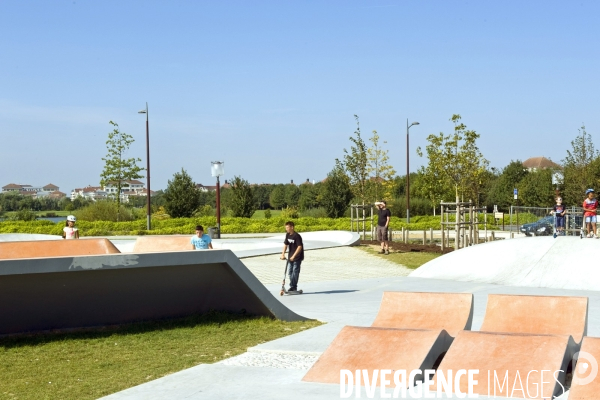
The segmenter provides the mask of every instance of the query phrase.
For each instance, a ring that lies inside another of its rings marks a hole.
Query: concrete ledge
[[[0,260],[0,334],[7,334],[119,324],[135,321],[178,317],[215,310],[238,312],[245,310],[248,314],[269,316],[287,321],[299,321],[307,319],[284,307],[257,279],[230,250],[213,250],[211,251],[169,252],[145,254],[123,254],[35,259]]]

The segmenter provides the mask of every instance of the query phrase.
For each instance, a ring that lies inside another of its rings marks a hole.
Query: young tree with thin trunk
[[[359,117],[354,115],[357,126],[354,137],[349,138],[353,144],[350,148],[350,151],[344,149],[345,154],[342,161],[336,160],[336,164],[346,172],[349,178],[352,191],[355,197],[364,204],[368,202],[368,164],[367,147],[361,136],[359,121]]]
[[[134,141],[132,136],[120,131],[117,123],[110,121],[108,122],[114,127],[113,131],[108,133],[108,139],[106,142],[108,153],[106,157],[101,159],[106,162],[104,168],[101,174],[101,179],[100,183],[104,187],[109,184],[115,185],[117,188],[116,198],[117,204],[117,210],[119,210],[121,201],[121,188],[130,186],[123,181],[144,178],[140,173],[144,168],[137,166],[136,162],[141,162],[141,158],[125,158],[126,152]]]

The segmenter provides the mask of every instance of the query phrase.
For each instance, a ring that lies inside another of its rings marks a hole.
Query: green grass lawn
[[[95,399],[199,364],[212,363],[243,353],[249,347],[320,325],[317,321],[296,322],[288,323],[263,317],[257,318],[234,314],[213,312],[205,315],[169,321],[139,323],[116,328],[84,332],[0,338],[0,399]]]
[[[73,213],[73,211],[36,211],[35,213],[37,217],[43,217],[47,214],[54,214],[58,217],[65,217]],[[12,211],[10,211],[5,213],[6,218],[12,217],[18,212]]]
[[[373,246],[367,245],[359,245],[358,248],[372,255],[386,259],[395,263],[400,264],[410,269],[416,269],[427,262],[442,255],[438,253],[418,252],[392,252],[388,255],[378,254],[379,248],[375,249]]]

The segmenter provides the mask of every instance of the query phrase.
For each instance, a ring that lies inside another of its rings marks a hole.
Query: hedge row
[[[141,220],[122,222],[98,221],[93,222],[83,221],[78,221],[77,226],[80,230],[82,236],[140,235],[194,234],[196,225],[203,225],[205,230],[216,225],[216,217],[202,217],[198,218],[181,218],[152,221],[152,230],[146,231],[146,220]],[[221,233],[284,233],[285,218],[274,218],[258,220],[254,219],[225,217],[221,219]],[[64,223],[55,223],[45,220],[37,220],[35,221],[10,221],[0,222],[0,233],[28,233],[61,235]],[[350,230],[350,218],[337,218],[339,219],[302,217],[293,220],[297,231],[302,232],[333,230]],[[431,216],[413,217],[409,225],[395,217],[392,217],[390,226],[394,229],[408,228],[412,230],[440,229],[440,218]],[[370,231],[370,221],[367,221],[366,231]]]

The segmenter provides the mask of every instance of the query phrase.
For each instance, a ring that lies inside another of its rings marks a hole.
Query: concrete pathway
[[[301,265],[300,288],[306,282],[335,281],[353,279],[362,279],[399,276],[406,276],[413,270],[379,257],[375,257],[362,250],[352,247],[338,247],[334,248],[309,251],[305,252],[305,259]],[[279,255],[269,255],[240,259],[263,284],[273,284],[282,282],[285,266],[285,261],[280,260]]]

